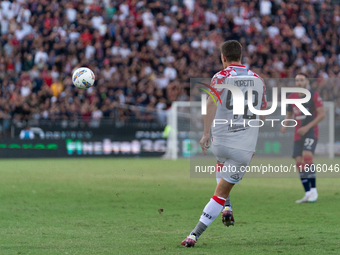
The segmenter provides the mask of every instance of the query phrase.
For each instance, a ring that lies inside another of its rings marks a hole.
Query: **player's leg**
[[[308,173],[305,170],[305,164],[302,156],[299,156],[295,158],[296,164],[297,169],[298,169],[301,182],[305,191],[305,194],[303,198],[299,200],[296,201],[296,203],[301,203],[308,202],[308,200],[310,193],[310,185],[308,177]]]
[[[230,192],[234,185],[234,183],[231,183],[221,178],[216,188],[213,196],[205,207],[201,216],[199,222],[195,228],[192,232],[193,233],[198,237],[202,234],[205,230],[214,220],[219,214],[221,211],[224,205],[226,198],[229,196]],[[201,223],[203,223],[203,226],[200,224]]]
[[[214,194],[203,210],[203,212],[198,223],[191,233],[181,242],[181,246],[189,247],[193,247],[197,241],[199,237],[216,218],[221,211],[224,205],[225,201],[229,194],[234,184],[228,182],[222,178],[221,178],[215,190]]]
[[[221,175],[227,182],[236,184],[236,183],[240,182],[244,174],[245,167],[249,165],[252,158],[254,154],[251,152],[242,150],[232,149],[227,152],[229,157],[225,163],[225,171],[222,171]],[[230,204],[230,192],[226,200],[225,205],[222,211],[222,222],[225,226],[230,227],[228,226],[234,225],[235,221],[233,216],[233,212],[232,208]]]
[[[308,177],[304,169],[305,166],[302,155],[304,140],[294,141],[293,154],[293,158],[295,159],[296,167],[299,172],[300,179],[304,189],[305,190],[305,194],[303,198],[299,200],[296,201],[296,203],[301,203],[308,202],[308,198],[310,194],[310,186],[309,181],[307,177]]]
[[[300,156],[301,160],[296,160],[296,164],[298,171],[299,169],[299,174],[301,182],[305,191],[305,194],[303,198],[299,200],[296,201],[296,203],[303,203],[308,202],[308,201],[310,194],[310,185],[308,177],[308,173],[305,169],[305,164],[302,158]]]
[[[225,201],[223,210],[222,211],[222,223],[228,227],[232,225],[234,226],[234,224],[235,220],[234,220],[232,208],[230,200],[230,194],[229,194]],[[221,172],[223,168],[224,164],[218,160],[217,159],[216,168],[216,178],[217,184],[218,184],[221,178]]]
[[[305,141],[303,149],[302,155],[306,170],[308,174],[307,179],[308,177],[310,188],[310,194],[308,200],[308,202],[314,202],[318,199],[318,194],[316,188],[316,174],[315,167],[313,159],[313,155],[317,144],[317,139],[315,138],[306,138]]]
[[[194,246],[198,238],[206,229],[220,213],[228,196],[234,184],[239,183],[242,178],[245,172],[240,167],[249,165],[253,153],[251,152],[234,149],[222,146],[216,146],[212,143],[212,150],[214,154],[220,162],[224,162],[225,169],[221,173],[221,178],[216,188],[213,196],[205,207],[198,223],[192,232],[181,243],[182,246],[190,247]],[[225,161],[221,159],[224,156]]]

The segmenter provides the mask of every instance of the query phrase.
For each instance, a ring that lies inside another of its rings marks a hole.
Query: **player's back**
[[[248,88],[251,88],[251,94],[253,106],[256,110],[259,110],[266,107],[266,94],[264,82],[260,77],[250,70],[243,66],[236,65],[232,65],[216,74],[213,79],[212,85],[224,83],[233,86],[233,90],[237,89],[242,93],[244,100],[244,104],[242,105],[244,112],[243,114],[234,114],[234,108],[236,104],[236,100],[243,100],[238,97],[240,96],[235,97],[235,91],[231,91],[231,89],[219,89],[220,97],[223,105],[218,104],[214,123],[213,121],[212,131],[213,143],[218,144],[237,149],[249,151],[255,151],[258,135],[260,123],[259,116],[250,111],[248,105]]]

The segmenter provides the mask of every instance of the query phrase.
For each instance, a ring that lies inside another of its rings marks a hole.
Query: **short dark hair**
[[[296,75],[303,75],[307,80],[308,78],[308,76],[304,73],[301,72]]]
[[[241,60],[242,50],[242,46],[238,41],[234,40],[230,40],[225,42],[221,45],[221,52],[223,56],[225,56],[227,61],[230,62],[234,62],[239,61]]]

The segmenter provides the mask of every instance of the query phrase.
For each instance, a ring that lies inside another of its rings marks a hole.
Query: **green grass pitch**
[[[255,179],[245,178],[232,190],[232,201],[236,223],[234,227],[223,227],[220,215],[200,238],[195,248],[184,248],[179,245],[184,238],[195,226],[205,205],[212,196],[216,183],[215,179],[199,179],[189,178],[189,160],[167,161],[159,159],[30,159],[26,160],[1,160],[0,177],[0,254],[99,254],[103,255],[108,254],[339,254],[340,246],[340,179],[317,179],[319,199],[315,204],[294,204],[295,200],[302,198],[303,194],[302,186],[298,178],[284,179]],[[252,164],[285,163],[292,159],[267,159],[254,157]],[[317,163],[336,164],[339,160],[316,159]],[[161,214],[158,209],[164,209]]]

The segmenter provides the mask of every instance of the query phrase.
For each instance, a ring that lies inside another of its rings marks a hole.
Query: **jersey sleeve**
[[[315,109],[319,107],[323,106],[323,103],[321,98],[318,92],[315,92],[313,96],[313,100],[312,98],[315,108]]]
[[[226,80],[227,77],[219,72],[214,75],[211,81],[210,87],[210,91],[213,95],[214,94],[218,93],[220,96],[224,89],[222,88],[216,88],[216,84],[224,84]]]

